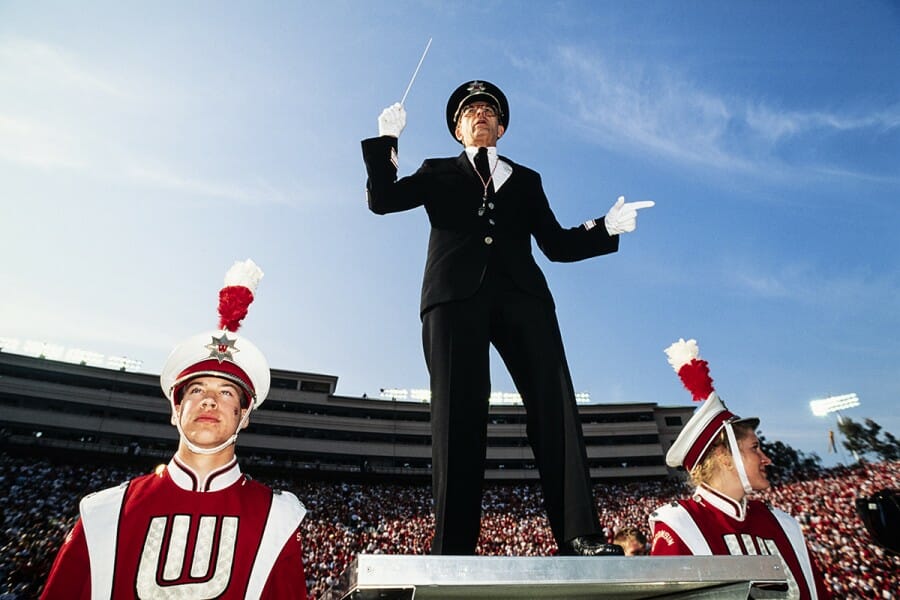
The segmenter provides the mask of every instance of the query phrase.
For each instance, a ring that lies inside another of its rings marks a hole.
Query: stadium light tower
[[[861,404],[856,393],[849,393],[810,401],[810,407],[814,415],[824,417],[832,413],[837,413],[837,422],[839,426],[843,423],[843,418],[839,411],[859,406]],[[833,430],[829,432],[829,452],[837,452]],[[859,455],[853,450],[854,458],[859,462]]]
[[[856,393],[850,393],[841,395],[828,397],[823,399],[814,400],[810,401],[810,408],[815,416],[826,416],[834,411],[838,413],[842,410],[859,406],[861,404]],[[838,420],[840,421],[842,415],[838,414]]]
[[[136,359],[132,359],[122,356],[108,356],[106,362],[106,368],[117,369],[121,371],[136,371],[140,369],[142,365],[142,361]]]

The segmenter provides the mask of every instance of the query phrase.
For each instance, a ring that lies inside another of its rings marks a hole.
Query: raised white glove
[[[400,103],[396,103],[384,109],[378,118],[379,136],[386,136],[399,137],[406,124],[406,112],[404,107]]]
[[[656,202],[650,201],[641,201],[626,203],[624,196],[620,196],[604,218],[604,223],[609,235],[617,235],[634,231],[636,227],[636,222],[637,210],[654,206]]]

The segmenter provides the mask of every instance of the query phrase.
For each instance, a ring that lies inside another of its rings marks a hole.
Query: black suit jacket
[[[531,236],[550,261],[570,262],[613,252],[618,249],[618,236],[609,236],[601,219],[590,231],[583,226],[567,229],[561,227],[550,208],[538,173],[501,156],[513,169],[511,176],[491,198],[494,208],[481,217],[477,211],[482,205],[483,185],[464,152],[454,158],[426,159],[416,173],[398,180],[392,153],[396,152],[397,138],[384,136],[362,140],[362,150],[368,176],[367,191],[369,209],[378,214],[403,211],[424,205],[431,223],[431,230],[422,289],[421,314],[436,304],[470,297],[479,289],[488,265],[502,269],[523,290],[554,303],[544,276],[532,256]]]

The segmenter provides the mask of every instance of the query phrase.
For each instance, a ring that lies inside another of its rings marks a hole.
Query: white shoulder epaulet
[[[80,514],[90,560],[91,598],[111,598],[118,529],[118,521],[124,496],[130,482],[124,482],[118,486],[90,494],[84,497],[80,503]]]
[[[711,555],[712,551],[695,521],[684,507],[678,501],[660,507],[650,515],[651,531],[654,522],[658,521],[664,523],[673,530],[689,549],[693,555]]]
[[[273,490],[271,508],[250,577],[245,599],[259,598],[264,588],[271,570],[282,550],[291,537],[297,534],[297,530],[307,511],[305,507],[292,492],[280,490]]]

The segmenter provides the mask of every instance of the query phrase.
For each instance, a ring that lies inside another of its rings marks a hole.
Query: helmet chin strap
[[[252,403],[248,408],[233,434],[224,442],[213,448],[205,448],[198,446],[190,441],[184,433],[181,423],[181,414],[173,405],[173,410],[175,425],[179,433],[180,439],[191,452],[202,455],[213,455],[236,443],[238,433],[244,426],[248,422],[250,413],[252,409]]]
[[[735,434],[731,422],[726,422],[724,426],[729,444],[734,464],[738,474],[739,479],[745,494],[751,494],[753,491],[746,473],[743,461]]]

